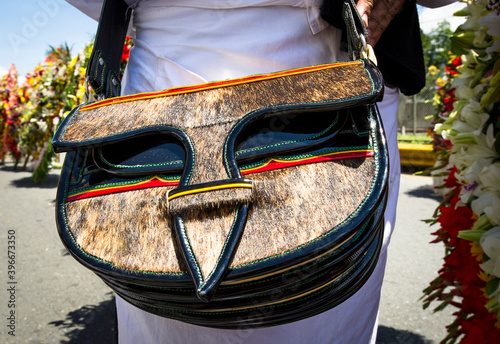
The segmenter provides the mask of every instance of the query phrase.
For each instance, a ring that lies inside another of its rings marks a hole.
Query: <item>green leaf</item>
[[[500,282],[500,278],[494,278],[488,282],[485,288],[486,293],[490,296],[491,295],[498,289]]]
[[[475,230],[473,229],[469,229],[471,230],[463,230],[459,232],[458,237],[458,238],[470,241],[479,241],[481,237],[486,231],[484,230],[479,229]]]
[[[471,229],[474,230],[487,230],[491,228],[492,226],[486,214],[483,214],[478,218]]]

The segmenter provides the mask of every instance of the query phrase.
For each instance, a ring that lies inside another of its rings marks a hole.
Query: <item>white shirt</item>
[[[291,2],[286,0],[263,1],[259,0],[239,0],[235,1],[175,0],[170,1],[148,0],[140,2],[135,6],[133,25],[136,35],[129,62],[129,66],[124,78],[124,94],[161,90],[176,86],[214,81],[335,61],[340,40],[340,32],[332,28],[327,29],[327,24],[319,18],[319,7],[307,5],[317,3],[319,0],[293,1],[293,5],[284,5]],[[328,45],[324,44],[325,40],[333,43]]]

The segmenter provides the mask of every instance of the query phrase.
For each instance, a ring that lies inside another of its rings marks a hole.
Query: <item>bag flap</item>
[[[315,108],[336,109],[348,108],[378,101],[382,98],[383,86],[381,74],[369,60],[357,60],[302,68],[269,74],[264,74],[198,85],[174,88],[159,92],[144,93],[107,99],[99,102],[81,105],[72,110],[59,127],[52,142],[55,152],[61,152],[87,148],[91,148],[158,131],[164,128],[193,128],[237,121],[247,114],[265,109],[274,110]]]

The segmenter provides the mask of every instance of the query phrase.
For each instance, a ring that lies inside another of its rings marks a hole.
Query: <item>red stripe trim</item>
[[[374,151],[368,150],[364,150],[362,151],[356,151],[339,153],[335,153],[322,156],[319,156],[303,159],[289,161],[281,160],[276,160],[272,159],[266,164],[255,168],[242,170],[240,174],[245,175],[272,170],[301,165],[306,164],[329,161],[344,159],[356,158],[363,157],[369,157],[374,156]]]
[[[179,184],[179,180],[173,181],[169,181],[161,179],[155,177],[146,181],[133,184],[101,188],[75,194],[68,197],[67,201],[70,202],[83,199],[104,195],[117,193],[127,191],[142,189],[157,187],[170,186],[175,186]]]
[[[306,164],[345,159],[374,156],[374,151],[370,150],[360,150],[358,151],[353,151],[334,153],[302,159],[293,160],[289,161],[276,159],[271,159],[268,163],[254,168],[241,170],[241,174],[245,175],[278,169]],[[156,187],[171,186],[175,186],[179,184],[179,180],[173,181],[165,180],[158,177],[154,177],[142,182],[126,185],[107,187],[96,189],[71,195],[67,198],[67,202],[71,202],[88,198],[122,192]]]
[[[347,62],[314,66],[301,68],[274,73],[257,75],[241,78],[214,82],[197,85],[173,88],[157,92],[142,93],[126,96],[111,98],[80,107],[79,111],[84,111],[108,105],[137,100],[154,98],[173,95],[196,92],[209,89],[224,87],[259,81],[267,80],[290,75],[294,75],[307,73],[322,70],[352,65],[358,65],[362,63],[359,61],[351,61]]]

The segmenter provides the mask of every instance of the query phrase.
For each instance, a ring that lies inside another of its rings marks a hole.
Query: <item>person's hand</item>
[[[373,46],[377,43],[382,34],[401,7],[405,0],[358,0],[356,5],[361,16],[368,30],[368,43]]]

